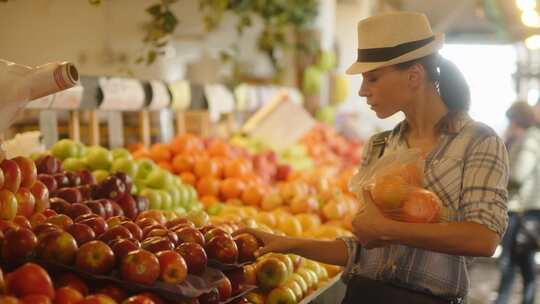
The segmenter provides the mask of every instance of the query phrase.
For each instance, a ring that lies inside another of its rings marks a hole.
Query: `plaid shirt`
[[[508,160],[505,146],[499,137],[488,127],[471,119],[464,114],[450,119],[442,120],[440,127],[441,137],[438,145],[426,158],[423,184],[425,188],[437,194],[446,208],[450,210],[449,221],[463,221],[479,223],[502,236],[506,228],[507,220],[507,205]],[[450,255],[400,245],[396,245],[368,250],[359,247],[354,238],[343,238],[348,248],[349,259],[344,272],[344,279],[356,275],[392,283],[400,286],[446,298],[458,298],[466,296],[469,286],[468,264],[473,260],[469,257]],[[408,125],[402,121],[391,133],[386,144],[385,151],[408,149],[403,135]],[[372,161],[371,140],[365,148],[360,169]]]

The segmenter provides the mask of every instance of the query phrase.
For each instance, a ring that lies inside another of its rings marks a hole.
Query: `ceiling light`
[[[540,35],[532,35],[525,40],[525,44],[528,49],[535,50],[540,49]]]
[[[516,3],[519,9],[520,9],[523,11],[527,11],[534,10],[536,7],[536,0],[516,0]]]
[[[523,24],[529,27],[539,28],[540,26],[540,17],[536,11],[532,10],[533,11],[526,11],[522,13],[521,18]]]

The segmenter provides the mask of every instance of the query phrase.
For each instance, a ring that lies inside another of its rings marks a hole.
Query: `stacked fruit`
[[[138,304],[142,303],[149,304],[163,304],[166,302],[158,296],[152,293],[146,292],[139,294],[131,295],[120,287],[110,285],[96,288],[91,288],[95,283],[88,284],[79,277],[71,273],[66,273],[52,277],[47,271],[37,264],[31,263],[27,263],[4,275],[0,268],[0,303],[5,304],[120,304]],[[174,302],[169,301],[166,303],[182,304],[195,303],[192,301],[179,300]]]
[[[198,201],[196,191],[192,186],[182,183],[180,179],[176,177],[166,170],[158,167],[155,163],[148,159],[134,160],[128,150],[121,148],[116,148],[110,151],[102,147],[97,146],[87,147],[68,139],[62,139],[51,147],[51,154],[62,161],[62,167],[67,171],[75,172],[85,170],[90,170],[97,181],[101,182],[113,173],[121,172],[132,180],[130,193],[140,195],[149,199],[149,208],[172,211],[183,214],[192,210],[196,210],[202,208]],[[105,183],[111,183],[110,179]]]
[[[295,255],[273,254],[268,254],[258,259],[256,264],[245,266],[245,275],[247,284],[255,284],[259,287],[257,291],[250,293],[246,297],[254,303],[265,303],[269,304],[280,303],[298,303],[313,291],[320,287],[331,277],[336,275],[339,270],[335,267],[331,266],[324,266],[321,264]]]

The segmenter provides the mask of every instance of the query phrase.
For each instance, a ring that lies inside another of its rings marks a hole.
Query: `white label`
[[[234,98],[232,94],[224,85],[217,84],[215,85],[205,85],[204,90],[205,96],[208,102],[208,106],[211,120],[214,121],[218,121],[221,114],[233,112],[234,108]]]
[[[34,100],[29,102],[26,107],[26,108],[31,109],[46,109],[50,107],[52,103],[55,96],[55,94],[51,94]]]
[[[117,78],[106,78],[102,77],[98,81],[103,93],[103,100],[100,107],[101,110],[119,110],[123,111],[138,110],[142,108],[144,104],[145,94],[142,85],[139,81],[133,79]]]
[[[171,108],[177,111],[182,111],[188,109],[191,103],[191,88],[188,81],[180,80],[169,84],[169,88],[171,92],[172,98],[171,104]]]
[[[161,81],[151,80],[150,84],[152,91],[152,99],[148,108],[151,110],[160,110],[168,107],[170,103],[170,96],[167,88],[165,84]]]
[[[83,90],[84,90],[82,86],[78,85],[69,89],[56,93],[52,103],[52,108],[57,109],[67,109],[71,110],[79,108],[81,103],[83,94]]]

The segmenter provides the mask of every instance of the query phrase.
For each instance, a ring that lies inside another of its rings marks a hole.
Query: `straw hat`
[[[361,20],[358,24],[358,53],[357,62],[353,63],[347,70],[347,74],[359,74],[379,68],[409,61],[423,57],[434,53],[442,48],[444,41],[444,34],[440,33],[436,34],[433,33],[428,20],[424,14],[412,12],[397,12],[374,16]]]

